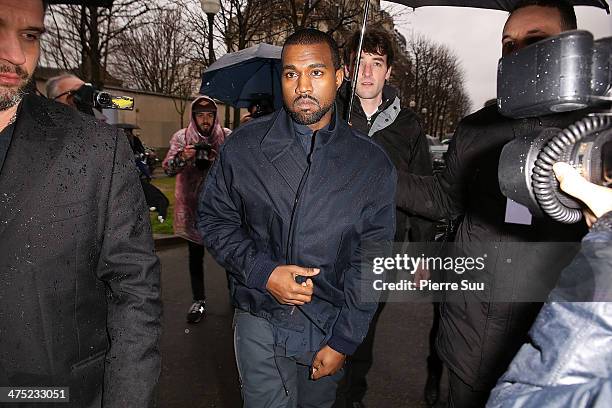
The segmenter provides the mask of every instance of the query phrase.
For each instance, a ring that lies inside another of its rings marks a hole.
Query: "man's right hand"
[[[561,189],[568,194],[579,199],[589,207],[590,211],[584,214],[588,225],[590,226],[600,217],[612,210],[612,189],[591,183],[581,176],[579,172],[570,165],[563,162],[554,163],[553,169],[558,180],[559,180]]]
[[[194,159],[195,158],[196,150],[195,150],[193,145],[187,145],[181,152],[181,158],[185,161],[190,161]]]
[[[301,284],[297,283],[295,279],[298,276],[312,277],[318,274],[321,270],[314,268],[305,268],[294,265],[282,265],[275,268],[269,278],[267,283],[266,288],[275,298],[279,303],[289,305],[302,305],[311,301],[314,287],[311,279],[309,278]]]

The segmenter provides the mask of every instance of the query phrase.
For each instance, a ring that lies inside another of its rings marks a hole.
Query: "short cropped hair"
[[[47,98],[51,99],[55,99],[59,94],[58,90],[58,86],[59,82],[65,79],[70,78],[79,78],[75,75],[66,73],[48,79],[45,85],[45,89]]]
[[[387,57],[387,66],[391,67],[394,61],[394,46],[391,37],[387,31],[379,29],[367,29],[364,35],[362,47],[362,52],[380,55]],[[344,54],[344,62],[348,67],[352,63],[351,56],[356,53],[359,45],[360,31],[355,31],[351,36],[345,47]]]
[[[338,46],[334,39],[328,34],[312,28],[308,28],[304,29],[301,29],[295,32],[288,37],[283,46],[283,54],[285,47],[292,45],[302,45],[325,44],[328,46],[331,52],[332,59],[335,70],[341,69],[340,54]]]
[[[534,6],[554,8],[560,12],[561,18],[561,27],[563,31],[573,30],[577,29],[577,20],[574,8],[570,2],[566,0],[519,0],[510,13],[512,14],[519,9],[530,6]]]

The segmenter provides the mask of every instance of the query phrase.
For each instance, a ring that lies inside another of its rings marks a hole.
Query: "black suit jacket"
[[[155,255],[147,210],[128,141],[122,133],[70,108],[34,95],[28,95],[23,100],[10,148],[0,174],[0,382],[5,386],[70,386],[70,403],[61,406],[90,407],[145,407],[151,404],[160,369],[159,343],[161,310],[158,259]]]

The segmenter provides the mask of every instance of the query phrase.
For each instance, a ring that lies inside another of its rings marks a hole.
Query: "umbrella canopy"
[[[281,107],[282,102],[280,77],[282,69],[281,62],[282,47],[262,43],[255,46],[224,55],[204,71],[200,93],[214,98],[235,107],[248,107],[251,102],[257,99],[258,95],[267,94],[272,96],[275,108]]]
[[[515,5],[520,0],[389,0],[389,1],[414,8],[426,6],[448,6],[467,7],[491,9],[504,10],[508,11],[513,10]],[[605,9],[609,13],[609,6],[605,0],[573,0],[569,2],[576,6],[580,5],[597,7]]]
[[[48,0],[47,3],[50,4],[67,4],[78,5],[93,6],[104,7],[108,8],[112,6],[113,0]]]

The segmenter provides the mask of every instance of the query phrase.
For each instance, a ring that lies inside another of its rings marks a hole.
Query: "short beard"
[[[196,124],[196,127],[201,136],[208,137],[212,132],[212,126],[208,128],[208,130],[203,129],[201,126]]]
[[[26,85],[18,88],[15,92],[10,93],[7,95],[0,95],[0,111],[4,111],[9,109],[19,104],[23,98],[26,92],[25,91]]]
[[[19,104],[27,92],[33,84],[33,79],[26,71],[19,67],[16,67],[15,70],[11,70],[5,67],[0,65],[0,71],[5,73],[10,72],[14,72],[21,76],[23,83],[14,91],[10,91],[10,88],[7,93],[3,93],[0,89],[0,111],[4,111],[9,109]]]
[[[310,113],[304,113],[299,111],[295,111],[290,108],[285,104],[285,107],[289,114],[292,119],[297,123],[301,125],[306,125],[306,126],[314,124],[318,122],[322,119],[324,115],[330,111],[333,106],[333,102],[328,105],[324,106],[319,105],[319,109],[317,111]],[[314,98],[308,97],[308,99],[314,100],[318,103]],[[293,102],[296,103],[299,98]]]

